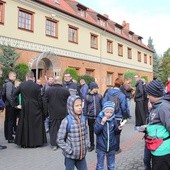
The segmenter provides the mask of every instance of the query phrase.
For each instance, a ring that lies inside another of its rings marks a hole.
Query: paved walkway
[[[55,150],[57,151],[52,151],[50,147],[49,146],[49,136],[48,139],[48,143],[46,146],[39,148],[21,148],[14,144],[8,144],[5,140],[3,136],[3,115],[0,115],[0,144],[2,145],[6,145],[8,148],[4,150],[0,150],[0,170],[64,170],[64,157],[63,157],[61,149]],[[122,132],[121,139],[121,147],[122,151],[120,154],[116,155],[116,170],[144,170],[143,163],[143,153],[144,141],[142,140],[143,134],[139,133],[134,130],[134,116],[133,114],[133,118],[130,120],[128,122],[125,126]],[[87,157],[88,170],[95,170],[96,160],[96,154],[94,150],[93,152],[87,153]],[[132,112],[134,112],[134,104],[132,104]]]

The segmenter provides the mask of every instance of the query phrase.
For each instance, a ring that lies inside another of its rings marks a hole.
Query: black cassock
[[[45,143],[47,142],[44,125],[44,116],[42,111],[42,107],[41,90],[39,85],[35,83],[31,80],[29,80],[20,84],[20,85],[14,93],[14,97],[16,97],[20,92],[21,94],[22,106],[21,113],[17,130],[15,141],[16,144],[21,146],[24,147],[34,147],[41,146]]]

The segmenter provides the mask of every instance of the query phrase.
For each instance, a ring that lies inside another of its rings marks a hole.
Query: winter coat
[[[11,105],[10,106],[14,107],[15,103],[14,105],[14,101],[13,94],[15,90],[14,82],[10,81],[12,80],[7,79],[6,81],[5,79],[5,90],[6,98],[5,105],[7,106]]]
[[[45,92],[43,99],[44,114],[45,112],[46,116],[49,112],[50,119],[61,119],[65,118],[65,117],[67,113],[67,98],[68,98],[70,94],[68,90],[61,85],[59,84],[55,84],[49,87]]]
[[[123,117],[126,118],[128,117],[128,108],[126,96],[122,93],[120,89],[116,87],[110,89],[108,89],[104,96],[103,101],[102,99],[102,104],[103,106],[105,102],[108,101],[109,101],[110,96],[118,95],[118,96],[120,103],[120,107],[119,112],[115,113],[115,119],[119,120],[123,118]]]
[[[96,148],[105,152],[108,152],[116,149],[116,139],[115,135],[120,133],[120,130],[119,132],[118,127],[115,119],[113,114],[112,117],[106,121],[104,125],[101,124],[102,118],[104,117],[104,113],[102,112],[100,112],[96,120],[94,125],[94,129],[96,136]]]
[[[149,124],[148,124],[146,129],[147,133],[147,135],[158,138],[165,138],[169,136],[170,134],[170,93],[169,96],[167,94],[165,97],[154,103],[152,109],[150,113],[149,120]],[[156,156],[161,156],[165,155],[170,154],[170,139],[168,139],[164,141],[163,142],[155,151],[152,151],[152,154]]]
[[[82,85],[80,89],[80,96],[82,99],[86,99],[85,98],[88,93],[88,89],[89,91],[88,85],[86,83]]]
[[[84,104],[84,110],[83,108],[84,115],[88,117],[89,118],[96,118],[100,112],[101,110],[102,105],[101,101],[102,103],[102,98],[101,94],[96,93],[94,94],[88,93],[85,99]]]
[[[74,104],[75,100],[81,98],[78,96],[73,95],[69,97],[67,103],[68,114],[70,114],[72,121],[69,132],[67,132],[67,129],[68,121],[67,117],[62,120],[59,131],[58,132],[57,139],[57,143],[59,147],[63,150],[63,155],[68,158],[79,160],[84,158],[86,155],[88,144],[88,133],[87,129],[88,129],[86,121],[82,121],[82,114],[80,119],[81,121],[79,125],[78,117],[74,112]],[[82,157],[80,153],[82,150]]]
[[[66,82],[64,80],[63,85],[63,87],[67,88],[69,91],[71,96],[72,95],[79,95],[80,97],[80,91],[79,87],[77,83],[75,83],[71,80],[72,81]]]

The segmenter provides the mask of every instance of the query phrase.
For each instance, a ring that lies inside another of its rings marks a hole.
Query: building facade
[[[149,80],[152,79],[153,55],[153,51],[142,43],[142,37],[136,34],[129,29],[129,24],[124,21],[121,25],[113,21],[106,15],[102,15],[78,2],[74,0],[0,0],[0,44],[9,45],[16,48],[20,55],[20,57],[17,62],[23,62],[29,65],[30,69],[34,71],[37,78],[43,77],[48,74],[61,75],[65,69],[69,67],[77,70],[79,75],[83,75],[85,74],[92,75],[98,83],[102,93],[108,86],[113,85],[113,83],[116,77],[123,77],[125,71],[130,70],[134,71],[142,75],[147,76]]]

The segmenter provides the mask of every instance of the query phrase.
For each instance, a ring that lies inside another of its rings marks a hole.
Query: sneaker
[[[7,147],[8,146],[4,146],[0,145],[0,150],[6,149]]]
[[[14,143],[15,141],[13,138],[12,140],[8,140],[8,143]]]
[[[116,154],[116,155],[122,152],[122,150],[120,149],[114,153]]]
[[[90,146],[92,147],[88,147],[88,152],[92,152],[94,150],[94,146]]]

